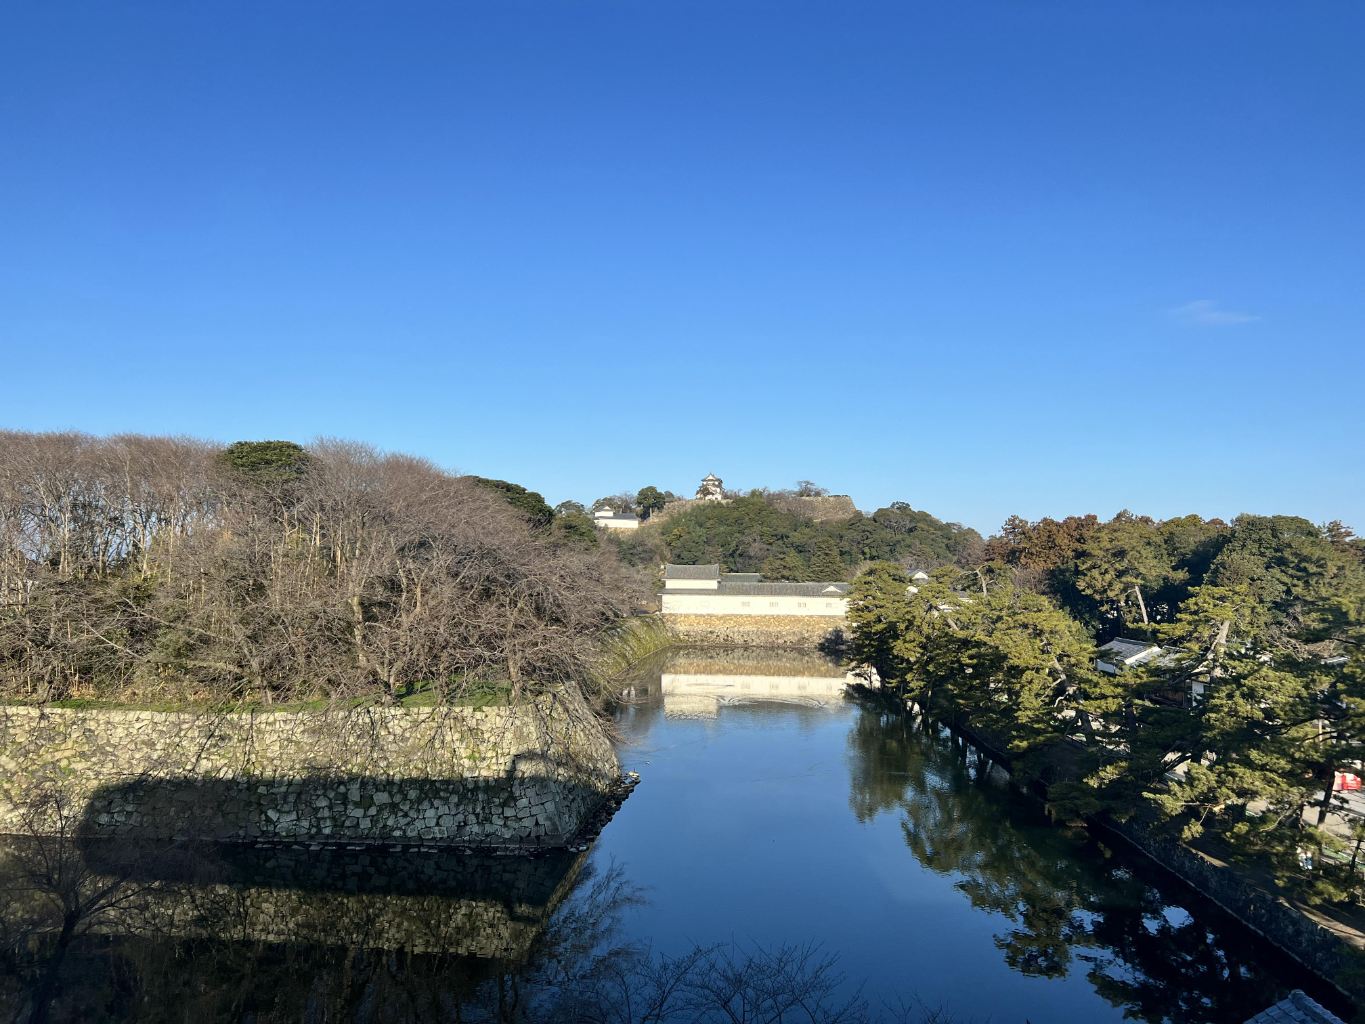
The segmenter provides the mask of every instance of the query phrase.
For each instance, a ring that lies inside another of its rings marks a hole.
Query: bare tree
[[[217,447],[188,439],[0,432],[0,687],[13,696],[44,700],[83,694],[226,699],[388,694],[419,684],[448,689],[487,679],[555,681],[585,674],[599,630],[629,609],[637,589],[608,552],[568,549],[530,528],[499,496],[419,460],[344,441],[322,440],[279,471],[235,464]]]

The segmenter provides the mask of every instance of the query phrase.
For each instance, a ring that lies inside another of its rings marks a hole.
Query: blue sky
[[[13,428],[182,433],[224,439],[342,435],[581,500],[649,483],[682,491],[712,470],[738,488],[814,479],[869,510],[894,499],[990,531],[1009,514],[1288,512],[1365,528],[1365,352],[1365,6],[1353,2],[1069,3],[606,2],[97,4],[18,1],[0,11],[0,421]]]

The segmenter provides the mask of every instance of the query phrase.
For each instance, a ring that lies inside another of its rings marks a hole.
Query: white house
[[[640,520],[634,514],[620,514],[609,508],[603,508],[596,511],[593,516],[594,525],[601,529],[616,530],[634,530],[639,528]]]
[[[690,566],[665,565],[662,611],[665,615],[797,616],[843,617],[847,614],[849,584],[840,582],[789,583],[785,582],[764,582],[758,573],[721,573],[719,565]]]

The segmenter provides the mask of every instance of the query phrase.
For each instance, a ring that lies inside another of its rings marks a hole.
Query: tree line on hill
[[[726,492],[727,501],[690,504],[655,526],[649,520],[680,496],[649,484],[636,492],[602,496],[588,506],[569,499],[552,508],[540,494],[508,481],[469,478],[499,493],[525,516],[535,529],[547,530],[567,543],[589,548],[606,544],[624,563],[650,577],[661,563],[720,564],[729,572],[762,572],[767,579],[782,581],[847,581],[872,561],[891,560],[916,569],[929,569],[946,564],[970,565],[981,559],[984,541],[974,529],[946,522],[899,501],[871,514],[816,520],[791,499],[825,497],[829,491],[809,480],[799,481],[793,489],[756,488],[746,493]],[[592,514],[603,509],[638,516],[648,529],[601,534],[593,526]]]
[[[883,563],[857,577],[849,601],[854,658],[875,668],[885,683],[937,717],[968,725],[1006,750],[1019,776],[1051,783],[1050,796],[1064,812],[1138,816],[1185,838],[1217,843],[1226,854],[1267,867],[1302,896],[1325,901],[1360,898],[1365,828],[1325,828],[1345,798],[1332,792],[1336,772],[1357,770],[1365,754],[1365,545],[1338,522],[1321,527],[1293,516],[1240,516],[1230,524],[1191,517],[1160,521],[1124,513],[1105,523],[1092,516],[1034,523],[1013,519],[988,543],[980,565],[940,569],[914,589],[901,567]],[[1120,635],[1152,640],[1165,647],[1162,655],[1112,675],[1096,670],[1096,643]]]
[[[520,685],[583,676],[596,653],[600,632],[639,602],[637,582],[610,553],[591,544],[537,511],[524,488],[445,473],[423,460],[341,441],[320,441],[305,448],[288,441],[240,442],[227,447],[185,438],[0,432],[0,695],[41,700],[88,697],[270,701],[380,694],[393,698],[419,684],[453,692],[492,678]]]
[[[792,507],[790,497],[819,496],[824,491],[805,481],[796,491],[756,490],[724,502],[696,503],[669,517],[661,525],[613,539],[623,558],[632,565],[718,563],[730,572],[761,572],[767,579],[791,581],[848,581],[867,564],[888,559],[919,570],[947,564],[970,564],[980,558],[984,542],[976,530],[943,521],[898,501],[871,514],[818,521]]]

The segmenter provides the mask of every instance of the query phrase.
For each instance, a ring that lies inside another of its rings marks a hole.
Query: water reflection
[[[390,859],[329,854],[312,866],[294,853],[158,848],[94,850],[68,842],[6,843],[0,877],[5,892],[32,898],[10,902],[0,922],[4,964],[0,1009],[14,1021],[239,1021],[257,1024],[292,1021],[435,1022],[654,1024],[790,1019],[865,1024],[873,1020],[866,1000],[842,994],[834,957],[811,947],[786,945],[771,950],[700,946],[674,958],[655,955],[647,944],[622,940],[621,912],[641,898],[619,867],[598,871],[581,858],[421,863],[409,850]],[[327,935],[294,901],[261,919],[259,901],[286,892],[315,912],[333,911]],[[506,930],[521,918],[535,926],[532,943],[508,960]],[[326,883],[334,871],[351,882],[339,896]],[[394,927],[402,913],[417,919],[410,933]],[[905,1013],[894,1019],[928,1023],[919,1013]]]
[[[499,1005],[508,981],[558,948],[590,948],[627,895],[621,885],[603,889],[585,866],[586,854],[554,854],[532,859],[338,849],[207,847],[22,838],[0,844],[0,944],[5,958],[0,1006],[14,1020],[184,1019],[186,1005],[205,1020],[443,1020],[459,1005]]]
[[[1241,1021],[1282,996],[1287,985],[1306,987],[1326,1003],[1336,998],[1325,986],[1190,892],[1171,899],[1172,883],[1142,861],[1100,844],[1083,831],[1063,829],[1048,821],[1040,807],[1009,788],[1006,774],[984,755],[933,723],[863,708],[849,733],[850,808],[861,821],[886,812],[898,815],[905,844],[919,865],[949,878],[973,908],[1001,920],[994,941],[1008,967],[1026,976],[1060,979],[1081,972],[1096,992],[1131,1019],[1154,1021]]]
[[[667,652],[636,671],[629,687],[633,698],[657,705],[668,718],[714,719],[726,708],[785,705],[796,708],[822,709],[841,704],[848,685],[862,680],[837,660],[816,653],[795,649],[734,648],[720,650],[688,649]]]

